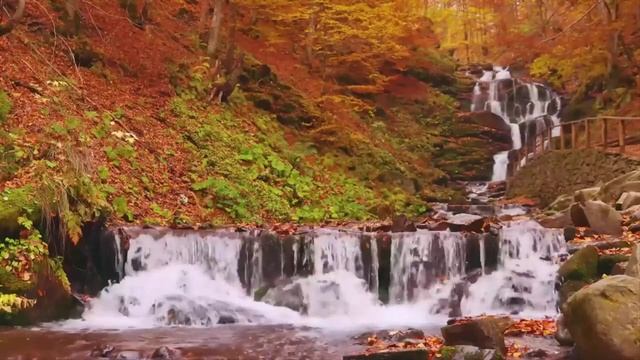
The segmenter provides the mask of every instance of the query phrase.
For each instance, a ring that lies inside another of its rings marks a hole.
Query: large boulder
[[[633,277],[640,278],[640,244],[635,244],[632,249],[632,253],[626,266],[625,275]]]
[[[593,246],[587,246],[582,248],[575,253],[566,261],[561,265],[558,271],[558,275],[562,280],[564,282],[572,280],[575,281],[589,281],[598,277],[598,261],[599,257],[597,248]]]
[[[503,354],[507,351],[504,341],[504,332],[511,324],[510,318],[506,317],[502,317],[486,316],[446,326],[441,329],[442,334],[446,345],[450,346],[461,345],[468,345],[475,346],[482,349],[495,349]]]
[[[557,340],[560,345],[565,346],[572,346],[574,343],[573,339],[566,325],[566,322],[563,315],[560,315],[556,320],[556,326],[557,330],[554,334],[554,338]]]
[[[622,217],[615,209],[601,201],[586,201],[583,203],[576,203],[571,206],[570,211],[572,220],[575,226],[587,226],[597,233],[613,235],[622,235]]]
[[[629,209],[634,206],[640,205],[640,192],[631,191],[633,192],[624,192],[620,197],[616,203],[616,209],[623,211]]]
[[[540,217],[538,221],[540,225],[546,228],[565,228],[573,225],[571,217],[568,211],[564,211],[558,212],[552,215]]]
[[[612,204],[618,199],[623,192],[628,191],[640,191],[640,171],[634,171],[618,177],[610,181],[601,187],[598,193],[598,198],[607,203]]]
[[[587,201],[593,200],[597,200],[598,193],[600,189],[600,187],[591,187],[593,188],[588,188],[579,190],[574,193],[574,201],[579,203],[583,203]]]
[[[568,328],[574,340],[578,357],[583,360],[600,360],[605,359],[628,360],[640,360],[640,279],[622,275],[608,277],[582,289],[575,294],[563,305],[562,310]]]

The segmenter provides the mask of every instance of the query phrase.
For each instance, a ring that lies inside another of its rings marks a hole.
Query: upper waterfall
[[[546,146],[546,144],[535,144],[537,134],[543,133],[551,126],[558,125],[560,121],[561,101],[560,97],[550,89],[542,84],[523,81],[513,77],[508,68],[496,67],[491,70],[484,70],[481,76],[477,77],[477,81],[473,91],[471,111],[489,111],[501,117],[511,128],[513,150],[521,150],[524,146],[526,150],[536,146]],[[505,180],[508,174],[509,151],[495,154],[495,163],[493,171],[492,181],[498,181]]]

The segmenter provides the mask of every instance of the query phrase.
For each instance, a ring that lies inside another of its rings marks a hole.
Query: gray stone
[[[582,360],[601,360],[605,359],[628,360],[640,360],[640,304],[640,279],[622,275],[607,277],[578,291],[563,305],[562,310],[567,327],[574,340],[578,357]]]
[[[569,226],[573,226],[573,223],[569,214],[568,209],[554,214],[549,216],[545,216],[538,219],[539,224],[546,228],[557,228],[561,229]]]
[[[597,233],[613,235],[622,235],[622,216],[610,206],[600,201],[587,201],[582,204],[573,204],[570,210],[572,220],[575,226],[582,227],[587,226]]]
[[[574,197],[570,195],[564,194],[565,195],[561,195],[552,202],[547,208],[548,210],[557,211],[561,211],[566,209],[569,208],[574,201]]]
[[[640,278],[640,244],[635,244],[632,249],[631,256],[626,266],[625,275],[637,278]]]
[[[166,346],[162,346],[156,349],[155,349],[151,356],[151,360],[170,360],[175,359],[179,356],[177,351]]]
[[[496,351],[492,349],[481,349],[477,347],[473,346],[465,345],[459,345],[454,347],[455,351],[455,354],[451,360],[466,360],[470,359],[479,360],[490,360],[494,359],[496,355]]]
[[[621,196],[619,200],[623,200],[621,202],[621,206],[619,210],[626,210],[634,206],[639,205],[640,205],[640,192],[626,192],[621,195]]]
[[[136,351],[122,351],[118,353],[118,355],[114,358],[117,360],[138,360],[142,358],[140,353]]]
[[[304,298],[302,287],[299,282],[289,282],[291,283],[280,284],[268,290],[267,292],[261,300],[263,302],[276,306],[286,307],[297,312],[306,313],[307,310]]]
[[[640,219],[640,205],[635,205],[621,212],[622,215],[630,217],[632,222],[639,221]]]
[[[598,198],[598,192],[600,191],[600,187],[591,187],[593,188],[588,188],[579,190],[575,192],[573,197],[575,202],[582,203],[592,200],[597,200]]]
[[[468,214],[460,213],[462,214],[457,214],[451,217],[446,221],[448,225],[450,230],[454,232],[466,231],[473,232],[482,232],[485,222],[485,218],[477,215]]]
[[[640,171],[634,171],[618,177],[610,181],[601,187],[598,193],[598,198],[606,203],[613,204],[624,191],[640,191]]]

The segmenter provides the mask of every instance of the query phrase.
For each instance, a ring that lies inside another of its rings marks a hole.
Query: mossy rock
[[[629,256],[618,254],[611,255],[603,255],[599,256],[598,263],[598,273],[600,276],[605,274],[609,276],[612,272],[614,266],[618,263],[622,262],[626,262],[629,260]]]
[[[598,278],[598,263],[599,255],[596,247],[592,246],[586,246],[575,253],[559,268],[558,273],[561,279],[565,282],[570,280],[590,282]]]
[[[584,281],[573,280],[569,280],[562,284],[558,292],[558,305],[561,306],[575,293],[584,287],[591,283]]]
[[[44,259],[33,265],[33,275],[27,282],[8,275],[6,271],[0,275],[2,293],[16,295],[31,300],[35,300],[35,305],[22,309],[16,309],[10,312],[0,311],[0,325],[14,326],[19,325],[30,325],[67,318],[77,311],[77,304],[71,292],[68,280],[60,265],[49,259]],[[5,293],[5,288],[12,291]]]
[[[608,277],[578,291],[562,306],[562,310],[568,330],[574,340],[578,358],[585,360],[599,360],[603,359],[632,360],[640,359],[640,304],[640,279],[621,275]]]

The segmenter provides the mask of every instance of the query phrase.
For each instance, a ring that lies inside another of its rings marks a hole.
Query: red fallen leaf
[[[547,318],[543,319],[539,319],[531,320],[523,319],[519,320],[511,325],[505,332],[505,336],[520,336],[524,335],[543,336],[548,336],[553,334],[557,331],[555,320],[551,318]]]

